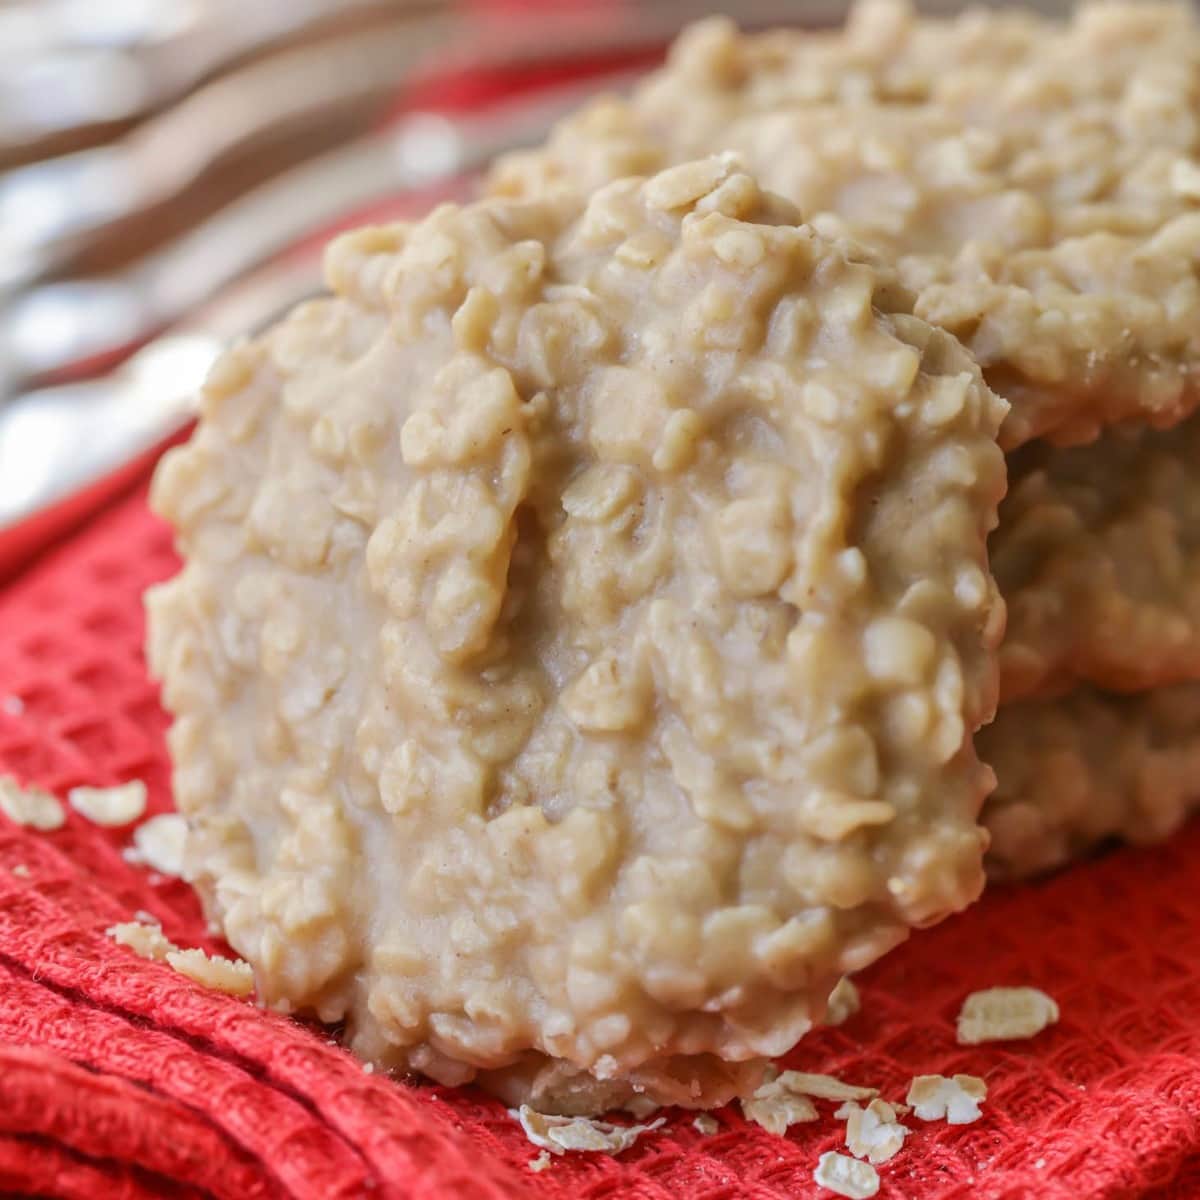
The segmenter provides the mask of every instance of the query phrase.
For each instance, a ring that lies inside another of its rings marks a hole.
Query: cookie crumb
[[[850,1200],[867,1200],[877,1194],[880,1184],[878,1173],[869,1163],[845,1156],[830,1150],[821,1155],[813,1176],[814,1180],[818,1185]]]
[[[29,878],[31,874],[29,868],[24,864],[17,864],[11,868],[12,874],[22,878]]]
[[[832,1076],[787,1070],[778,1075],[775,1081],[792,1092],[821,1099],[842,1101],[849,1100],[869,1100],[878,1096],[879,1092],[877,1088],[848,1084]]]
[[[106,934],[119,944],[129,948],[142,957],[154,961],[165,961],[168,954],[178,951],[178,947],[165,936],[160,925],[139,920],[114,925],[105,930]]]
[[[644,1095],[634,1095],[623,1105],[623,1109],[639,1119],[643,1119],[658,1111],[661,1105]]]
[[[838,1117],[847,1121],[845,1143],[854,1157],[865,1158],[874,1165],[888,1161],[900,1151],[910,1130],[898,1121],[896,1107],[880,1099],[874,1099],[864,1108],[854,1101],[848,1101],[836,1112]]]
[[[375,1065],[370,1061],[362,1063],[362,1069],[365,1074],[373,1074],[375,1070]]]
[[[660,1118],[646,1125],[619,1126],[605,1121],[582,1117],[565,1117],[541,1113],[523,1104],[519,1110],[509,1110],[510,1116],[519,1121],[529,1141],[544,1151],[558,1156],[571,1151],[591,1151],[616,1155],[631,1147],[641,1135],[657,1129],[665,1124],[665,1118]]]
[[[200,949],[173,949],[166,954],[166,961],[175,971],[209,988],[239,997],[248,995],[254,991],[253,971],[249,963],[220,956],[210,956]]]
[[[139,780],[133,780],[111,787],[78,786],[68,791],[68,802],[72,808],[94,824],[106,827],[116,827],[130,824],[144,816],[147,800],[146,784]]]
[[[147,865],[164,875],[175,877],[182,877],[187,833],[187,823],[179,814],[169,813],[150,818],[134,830],[134,848],[126,850],[123,854],[127,861]]]
[[[700,1113],[694,1119],[692,1123],[694,1128],[703,1136],[710,1136],[714,1135],[718,1132],[720,1127],[718,1122],[709,1113]]]
[[[535,1158],[529,1161],[528,1168],[531,1172],[539,1173],[549,1168],[552,1162],[550,1155],[547,1151],[543,1150]]]
[[[783,1134],[790,1125],[819,1119],[813,1099],[838,1100],[870,1100],[878,1095],[878,1089],[844,1083],[832,1076],[788,1070],[780,1073],[775,1067],[768,1067],[763,1083],[749,1097],[741,1099],[741,1106],[746,1117],[775,1134]]]
[[[944,1119],[951,1125],[969,1124],[977,1120],[982,1116],[979,1105],[987,1098],[987,1086],[981,1078],[958,1073],[951,1079],[937,1074],[914,1077],[908,1092],[907,1100],[918,1118],[925,1121]]]
[[[13,777],[0,775],[0,810],[16,824],[44,832],[55,831],[64,825],[66,817],[62,804],[54,795],[36,788],[22,789]]]
[[[861,1009],[861,999],[856,986],[848,976],[842,978],[829,996],[827,1013],[825,1023],[831,1026],[839,1026]]]
[[[790,1087],[788,1078],[796,1072],[779,1072],[773,1067],[768,1067],[763,1083],[750,1096],[740,1101],[744,1116],[773,1134],[782,1135],[793,1124],[810,1122],[819,1119],[815,1105],[809,1097]]]
[[[1056,1002],[1041,990],[1030,987],[998,987],[971,993],[964,1002],[957,1021],[957,1042],[962,1045],[973,1045],[986,1042],[1032,1038],[1049,1026],[1057,1023],[1060,1015]]]

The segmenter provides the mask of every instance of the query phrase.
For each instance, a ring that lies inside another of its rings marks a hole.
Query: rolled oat
[[[166,961],[168,955],[179,950],[164,934],[159,924],[140,920],[115,924],[107,929],[105,934],[116,942],[131,949],[141,957],[155,961]]]
[[[53,832],[65,824],[66,814],[60,801],[54,795],[37,788],[21,788],[11,776],[0,776],[0,811],[16,824],[44,832]]]
[[[923,1075],[913,1079],[906,1098],[915,1116],[924,1121],[945,1120],[952,1125],[973,1123],[981,1117],[980,1105],[987,1097],[987,1087],[983,1080],[966,1074],[957,1074],[950,1078],[939,1075]]]
[[[821,1099],[847,1101],[868,1100],[878,1095],[878,1089],[846,1083],[832,1076],[788,1070],[778,1074],[768,1086]]]
[[[520,1124],[530,1142],[551,1154],[560,1155],[570,1152],[595,1152],[616,1155],[631,1147],[642,1135],[652,1132],[665,1124],[665,1117],[644,1125],[619,1126],[612,1123],[579,1116],[567,1117],[540,1113],[523,1104],[519,1109],[510,1113]]]
[[[959,1044],[971,1045],[985,1042],[1031,1038],[1059,1020],[1058,1004],[1040,989],[1029,987],[996,987],[973,993],[965,999],[957,1021],[957,1039]]]
[[[166,952],[165,961],[177,972],[208,988],[241,997],[251,994],[254,990],[254,975],[250,964],[241,960],[232,960],[222,956],[206,954],[202,949],[173,949]]]
[[[818,1185],[850,1200],[867,1200],[879,1193],[880,1179],[874,1167],[868,1163],[830,1151],[821,1155],[813,1177]]]
[[[94,823],[102,826],[115,827],[129,824],[139,819],[144,815],[147,797],[145,784],[137,779],[121,785],[103,788],[82,786],[72,788],[68,793],[68,802],[73,809]]]
[[[909,1129],[898,1121],[896,1107],[882,1100],[873,1098],[865,1108],[854,1101],[847,1101],[836,1115],[847,1122],[845,1142],[852,1155],[866,1159],[874,1165],[890,1160],[902,1149]]]
[[[741,1099],[740,1104],[745,1118],[759,1125],[771,1133],[782,1136],[791,1125],[818,1120],[818,1111],[810,1098],[801,1094],[792,1093],[783,1088],[775,1088],[763,1085],[750,1097]]]
[[[172,813],[153,817],[139,825],[133,832],[134,846],[131,861],[148,866],[164,875],[179,877],[183,876],[187,829],[186,820],[180,815]]]

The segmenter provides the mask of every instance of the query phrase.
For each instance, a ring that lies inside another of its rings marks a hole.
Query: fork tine
[[[246,271],[357,208],[390,195],[461,177],[459,195],[466,195],[469,174],[506,149],[536,141],[556,119],[604,84],[607,88],[628,84],[629,77],[606,76],[602,81],[568,85],[496,108],[477,118],[449,118],[414,112],[385,134],[371,136],[309,162],[257,188],[180,237],[116,273],[89,280],[68,280],[41,285],[12,300],[0,325],[0,359],[9,363],[8,391],[92,373],[189,312]]]

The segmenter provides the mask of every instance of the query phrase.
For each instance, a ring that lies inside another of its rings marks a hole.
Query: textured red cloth
[[[825,1104],[822,1120],[775,1138],[726,1109],[716,1136],[702,1137],[679,1112],[620,1159],[574,1154],[533,1175],[526,1166],[536,1154],[500,1105],[476,1092],[411,1086],[367,1073],[330,1035],[204,988],[107,940],[106,926],[149,910],[176,942],[216,950],[188,887],[122,861],[127,832],[98,829],[73,813],[61,831],[43,835],[0,820],[0,1193],[83,1198],[204,1197],[414,1197],[426,1200],[544,1197],[562,1200],[765,1200],[817,1195],[811,1175],[820,1152],[837,1147],[841,1128]],[[862,977],[863,1010],[843,1027],[809,1039],[791,1061],[903,1096],[912,1074],[968,1072],[985,1076],[991,1089],[981,1122],[957,1129],[920,1123],[899,1156],[881,1168],[883,1197],[1200,1197],[1200,830],[1194,828],[1160,850],[1123,850],[1037,885],[991,892],[973,911],[915,938]],[[146,779],[155,812],[170,806],[163,716],[142,661],[141,590],[176,566],[166,531],[148,512],[141,492],[122,501],[0,592],[0,770],[60,792],[75,784]],[[1035,983],[1059,999],[1063,1021],[1030,1043],[960,1049],[954,1042],[953,1020],[963,996],[980,987]]]

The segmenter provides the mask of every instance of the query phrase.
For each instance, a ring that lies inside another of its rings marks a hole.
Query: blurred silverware
[[[238,334],[259,329],[300,300],[320,289],[319,253],[315,247],[291,261],[266,268],[199,313],[185,325],[145,346],[113,373],[98,379],[32,391],[0,409],[0,580],[134,480],[151,455],[191,419],[195,394],[222,347]]]
[[[587,83],[562,86],[494,106],[481,115],[451,118],[431,113],[412,113],[384,134],[373,135],[311,161],[257,188],[161,249],[108,276],[48,283],[15,298],[0,326],[0,377],[0,397],[32,384],[79,373],[90,361],[138,343],[180,318],[246,271],[351,209],[394,193],[479,168],[502,151],[536,142],[556,119],[578,105],[586,95],[628,84],[630,76],[608,76]]]
[[[236,154],[259,152],[268,144],[293,144],[293,158],[320,136],[316,131],[323,125],[336,137],[345,115],[387,102],[414,64],[445,36],[447,25],[432,19],[420,22],[403,22],[282,53],[215,81],[116,142],[14,169],[0,177],[0,294],[49,273],[65,260],[80,238],[121,220],[129,223],[170,202],[202,176]]]
[[[17,168],[0,179],[0,296],[55,273],[76,272],[85,258],[94,272],[97,249],[106,243],[137,244],[130,231],[163,227],[163,217],[180,218],[180,199],[204,179],[209,212],[254,181],[240,186],[219,168],[233,160],[262,162],[261,179],[325,148],[338,133],[338,119],[395,94],[411,69],[438,47],[437,65],[442,72],[516,68],[533,63],[570,61],[571,56],[633,53],[662,46],[683,23],[713,8],[715,0],[660,0],[626,9],[592,2],[532,15],[451,12],[426,0],[423,8],[391,0],[401,18],[385,28],[345,34],[244,67],[205,86],[174,107],[152,118],[117,142]],[[739,15],[746,24],[761,24],[797,15],[795,0],[748,0]],[[831,0],[808,0],[802,11],[813,22],[833,15]],[[260,156],[269,147],[287,159],[269,165]],[[114,256],[101,250],[102,268],[113,264]],[[216,197],[212,180],[217,179],[227,194]],[[127,0],[138,13],[145,0]],[[154,225],[142,224],[153,213]]]
[[[87,128],[128,122],[171,102],[229,63],[314,33],[326,25],[345,25],[373,12],[402,12],[413,0],[29,0],[0,9],[0,162],[25,148]]]

